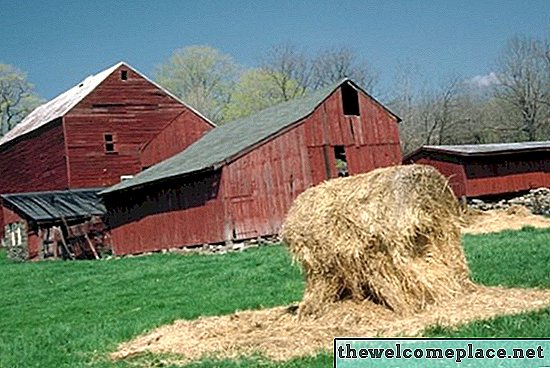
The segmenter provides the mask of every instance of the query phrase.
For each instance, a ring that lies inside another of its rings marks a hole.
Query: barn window
[[[104,144],[105,152],[108,153],[115,153],[117,152],[116,147],[116,138],[114,134],[112,133],[105,133],[104,136]]]
[[[128,76],[128,74],[127,70],[121,70],[121,80],[127,80]]]
[[[359,98],[357,90],[349,84],[347,83],[342,85],[341,92],[343,109],[344,115],[350,115],[359,116],[360,114],[359,102]]]
[[[334,154],[336,165],[336,169],[339,177],[345,177],[349,176],[348,169],[348,165],[346,157],[345,147],[343,146],[334,146]]]

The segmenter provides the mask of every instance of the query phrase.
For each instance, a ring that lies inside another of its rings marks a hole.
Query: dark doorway
[[[338,177],[345,177],[349,176],[348,168],[348,164],[346,156],[345,147],[343,146],[334,146],[334,154],[336,166]]]

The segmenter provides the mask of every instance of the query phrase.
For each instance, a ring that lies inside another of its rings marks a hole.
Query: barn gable
[[[198,115],[212,126],[216,126],[196,110],[187,105],[173,94],[134,69],[126,63],[122,61],[94,75],[89,76],[73,87],[47,102],[39,106],[35,109],[10,131],[0,138],[0,146],[25,135],[45,125],[65,116],[73,108],[91,93],[99,87],[101,83],[115,71],[121,67],[132,70],[160,90]]]

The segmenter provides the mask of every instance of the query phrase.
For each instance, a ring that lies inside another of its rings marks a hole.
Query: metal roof
[[[18,137],[40,128],[50,122],[63,116],[90,93],[115,70],[125,63],[121,62],[95,75],[91,75],[75,86],[47,102],[41,105],[35,109],[10,131],[0,138],[0,146]]]
[[[122,61],[94,75],[89,76],[80,83],[49,101],[39,106],[35,109],[10,131],[0,138],[0,146],[16,138],[31,132],[43,126],[56,119],[61,118],[93,91],[110,75],[119,67],[124,66],[133,71],[160,89],[168,95],[188,108],[200,116],[207,122],[213,126],[216,126],[212,122],[195,109],[191,107],[167,90],[151,80],[124,62]]]
[[[36,222],[43,222],[60,221],[64,219],[68,221],[80,218],[84,218],[92,216],[100,216],[104,215],[106,211],[97,194],[101,189],[96,188],[92,189],[83,189],[59,191],[52,191],[25,193],[8,194],[0,195],[5,205],[23,216]]]
[[[104,190],[100,195],[127,189],[166,179],[182,176],[201,171],[217,169],[250,148],[272,137],[297,122],[302,120],[309,115],[343,83],[349,83],[366,94],[362,89],[346,78],[328,87],[305,96],[276,105],[244,118],[232,121],[213,129],[196,142],[180,153],[167,159],[136,175],[133,179],[127,180]],[[398,121],[399,118],[388,110]]]
[[[535,142],[527,142],[505,143],[485,144],[453,145],[429,145],[423,146],[419,149],[408,155],[403,159],[406,160],[423,152],[428,152],[445,153],[460,156],[476,156],[489,155],[504,154],[524,152],[535,151],[543,151],[550,150],[550,141],[539,141]]]

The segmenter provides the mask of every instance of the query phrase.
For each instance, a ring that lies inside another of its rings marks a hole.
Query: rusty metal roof
[[[58,191],[53,191],[7,194],[1,195],[4,205],[27,218],[36,222],[60,221],[63,219],[67,221],[94,216],[102,216],[105,212],[105,208],[97,194],[101,189],[95,188],[91,189],[82,189]]]
[[[202,171],[216,169],[231,161],[248,150],[265,141],[272,138],[294,124],[302,120],[308,116],[342,84],[348,83],[364,93],[369,95],[349,79],[347,78],[332,85],[305,96],[276,105],[246,117],[229,122],[212,130],[182,152],[163,161],[140,173],[133,178],[120,183],[101,192],[101,195],[144,185],[158,181],[186,175]],[[384,108],[399,121],[397,116],[380,104]]]

